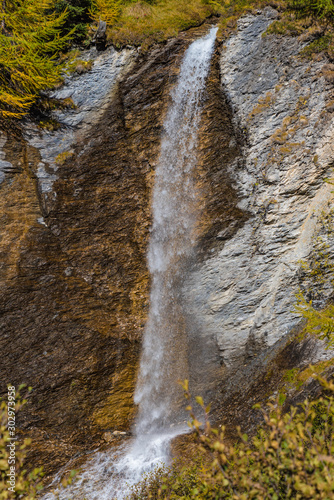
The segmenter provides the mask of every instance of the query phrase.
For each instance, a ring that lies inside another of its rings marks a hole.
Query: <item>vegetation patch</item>
[[[122,6],[121,7],[122,1],[120,0],[92,0],[90,9],[89,11],[91,19],[96,22],[103,21],[107,23],[108,25],[112,25],[116,20],[119,16]]]
[[[283,20],[277,20],[272,23],[267,29],[263,36],[272,35],[270,34],[277,35],[282,35],[299,36],[305,30],[305,26],[302,25],[298,26],[293,20],[289,22],[285,19]]]
[[[278,400],[271,404],[264,410],[257,406],[258,410],[262,412],[264,422],[254,438],[250,439],[238,429],[239,442],[233,446],[226,441],[224,427],[212,430],[208,417],[208,412],[200,398],[196,398],[204,413],[204,425],[196,419],[191,406],[188,407],[191,415],[190,425],[197,435],[199,451],[203,453],[209,451],[212,457],[210,466],[205,466],[201,463],[179,468],[175,465],[168,469],[158,469],[146,477],[144,481],[135,487],[130,500],[166,499],[209,500],[219,499],[234,500],[262,499],[267,500],[293,499],[300,500],[330,500],[334,493],[334,444],[333,440],[334,410],[334,383],[318,378],[324,389],[323,396],[311,402],[307,400],[297,408],[292,408],[285,414]],[[186,395],[190,397],[186,387]]]
[[[334,19],[334,5],[332,0],[288,0],[283,7],[282,12],[279,19],[273,22],[265,32],[264,36],[272,34],[277,35],[299,36],[301,41],[309,42],[307,46],[302,49],[300,53],[303,57],[310,59],[317,57],[321,54],[333,60],[334,54],[333,23]]]
[[[7,401],[0,399],[0,499],[5,500],[11,498],[23,498],[26,500],[35,500],[44,488],[42,481],[44,475],[43,468],[35,468],[30,471],[26,469],[25,459],[31,443],[31,439],[25,438],[19,438],[15,446],[15,464],[13,465],[13,460],[8,443],[13,444],[12,432],[8,427],[8,416],[13,414],[17,416],[23,406],[27,404],[27,399],[20,397],[23,390],[26,394],[25,397],[28,398],[32,388],[25,390],[26,385],[22,384],[14,396],[8,396],[8,400],[11,401],[10,397],[15,397],[15,405],[9,406]],[[73,470],[68,477],[62,479],[62,485],[65,487],[71,483],[77,471]],[[15,477],[15,492],[12,494],[10,490],[9,478],[12,473]],[[15,388],[9,385],[8,388],[8,394],[13,394]]]
[[[91,0],[55,0],[53,8],[56,14],[60,15],[65,11],[67,15],[65,21],[61,28],[61,34],[66,35],[71,32],[73,33],[73,41],[76,43],[83,43],[87,40],[88,32],[88,28],[91,21],[89,13],[92,4]]]
[[[142,2],[130,3],[124,6],[117,22],[110,28],[108,28],[108,38],[110,42],[117,46],[132,45],[141,45],[144,49],[155,42],[161,42],[169,38],[177,35],[179,31],[201,24],[205,19],[211,15],[220,13],[220,5],[216,2],[197,0],[161,0],[153,3]]]
[[[38,125],[39,125],[40,128],[46,130],[50,132],[57,130],[61,128],[61,124],[56,120],[51,118],[45,118],[41,120],[40,120]]]
[[[0,9],[0,117],[7,118],[18,118],[24,115],[35,102],[40,92],[56,84],[60,80],[61,67],[55,63],[55,59],[60,51],[69,41],[71,34],[59,36],[59,31],[65,22],[67,14],[63,13],[58,16],[53,13],[47,13],[52,6],[52,0],[21,0],[13,1],[2,2]]]
[[[311,380],[315,377],[323,375],[328,369],[334,365],[334,358],[324,361],[319,361],[319,362],[302,369],[298,368],[294,368],[285,371],[281,382],[279,385],[279,397],[283,399],[282,404],[285,402],[288,392],[291,397],[291,393],[295,393],[301,390],[304,385],[311,379]]]
[[[308,333],[315,335],[327,342],[327,347],[330,348],[334,346],[334,306],[331,302],[325,307],[323,307],[322,300],[325,293],[332,290],[334,283],[334,263],[331,253],[330,244],[334,231],[334,208],[326,211],[322,211],[318,220],[320,227],[317,234],[313,239],[313,248],[308,261],[301,261],[302,280],[303,282],[301,290],[297,295],[297,302],[295,309],[307,322],[302,334]],[[313,161],[317,165],[318,158],[314,156]],[[330,179],[328,182],[333,183]]]
[[[206,493],[212,495],[204,498],[217,498],[218,488],[213,481],[207,481],[207,478],[210,474],[211,469],[210,462],[206,463],[198,450],[197,455],[193,459],[192,464],[186,465],[180,460],[175,460],[171,466],[162,466],[157,468],[152,472],[146,474],[141,482],[133,487],[133,491],[128,500],[142,500],[167,498],[171,500],[182,499],[201,498],[196,496],[196,491],[203,492],[203,485],[207,484],[206,489]]]
[[[334,3],[330,0],[291,0],[289,6],[296,14],[296,18],[311,18],[317,20],[322,20],[326,22],[332,22],[334,19]]]
[[[308,380],[316,374],[317,375],[323,374],[325,370],[334,365],[334,358],[326,361],[321,361],[300,371],[297,372],[291,381],[295,386],[297,390],[301,388],[305,383]]]
[[[313,41],[303,49],[301,50],[300,54],[308,58],[308,59],[312,59],[315,54],[324,53],[330,51],[332,54],[333,48],[333,34],[327,34],[318,38]]]
[[[304,331],[311,334],[315,335],[322,340],[327,341],[327,348],[334,348],[334,305],[330,304],[325,308],[321,310],[316,310],[313,306],[311,301],[307,301],[303,295],[299,293],[298,298],[298,302],[294,309],[298,312],[308,321]]]
[[[313,302],[318,307],[326,290],[332,289],[334,282],[334,264],[331,252],[330,244],[334,230],[334,209],[326,210],[322,211],[318,220],[320,226],[318,230],[317,235],[313,237],[313,248],[308,261],[300,260],[302,275],[302,285],[300,293],[297,296],[298,301],[297,308],[301,315],[313,322],[316,316],[320,319],[322,317],[324,318],[330,314],[332,307],[328,306],[324,311],[315,313]],[[317,165],[318,159],[317,155],[313,157],[313,162]],[[325,181],[332,183],[331,179]],[[315,330],[312,325],[311,330]]]

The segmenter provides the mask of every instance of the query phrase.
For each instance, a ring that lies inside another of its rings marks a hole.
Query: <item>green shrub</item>
[[[292,10],[296,12],[299,17],[306,17],[311,16],[311,17],[329,21],[333,21],[334,17],[334,5],[333,0],[294,0],[288,5]]]
[[[67,45],[71,35],[60,36],[59,32],[66,19],[66,11],[59,15],[49,13],[52,6],[52,0],[8,0],[0,5],[0,23],[2,27],[0,31],[0,118],[19,118],[29,111],[30,107],[34,104],[41,91],[56,84],[60,79],[61,67],[55,63],[55,59],[59,52]]]
[[[334,347],[334,305],[330,304],[324,310],[316,310],[312,305],[312,301],[307,301],[301,292],[297,296],[298,302],[294,309],[307,320],[307,324],[305,328],[306,332],[316,335],[321,339],[327,341],[327,348]]]
[[[297,408],[293,408],[285,415],[278,403],[268,405],[266,412],[262,410],[264,422],[255,437],[250,440],[238,430],[241,442],[232,446],[226,441],[224,426],[220,430],[211,428],[208,419],[208,409],[204,408],[201,398],[197,398],[197,402],[202,406],[205,416],[204,426],[196,419],[190,406],[191,418],[191,425],[198,437],[199,451],[203,453],[209,451],[213,458],[210,468],[187,467],[178,471],[174,466],[164,472],[160,469],[143,483],[137,486],[130,499],[135,500],[177,499],[190,500],[284,500],[290,499],[301,500],[331,500],[334,495],[334,445],[333,438],[334,398],[334,384],[319,378],[325,392],[323,396],[314,401],[307,400]],[[178,490],[183,481],[186,486],[186,491]],[[191,397],[185,385],[186,397]]]
[[[92,0],[92,6],[90,10],[90,16],[94,22],[104,21],[108,25],[112,25],[116,20],[119,16],[121,11],[121,6],[122,0]]]
[[[132,493],[127,500],[142,500],[167,498],[171,500],[195,498],[193,495],[196,490],[203,492],[204,483],[207,484],[206,489],[213,495],[218,492],[217,488],[212,480],[210,485],[206,480],[206,477],[209,472],[208,465],[205,464],[202,458],[198,455],[193,461],[192,465],[187,466],[183,466],[179,460],[175,460],[170,467],[159,467],[150,473],[146,474],[141,482],[133,487]]]
[[[333,43],[333,34],[329,33],[316,39],[307,45],[300,53],[308,58],[312,58],[313,54],[317,54],[326,51],[331,48],[331,47]]]
[[[55,12],[59,15],[65,11],[67,12],[67,16],[66,21],[63,26],[61,30],[62,34],[67,34],[73,29],[75,30],[73,38],[75,42],[76,41],[81,42],[87,37],[88,27],[89,22],[90,24],[89,10],[91,7],[91,0],[56,0],[54,8]]]

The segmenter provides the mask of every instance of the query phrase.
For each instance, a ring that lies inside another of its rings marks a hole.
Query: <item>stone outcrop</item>
[[[321,219],[333,206],[332,186],[324,181],[331,176],[334,159],[334,120],[330,104],[333,97],[333,88],[321,74],[326,60],[308,62],[298,54],[306,43],[296,38],[266,35],[266,29],[277,16],[277,12],[269,8],[256,15],[247,15],[239,20],[237,32],[228,39],[222,49],[220,62],[222,86],[232,108],[234,125],[244,137],[239,156],[223,166],[233,179],[232,185],[239,198],[237,207],[247,215],[247,220],[236,230],[236,220],[232,219],[229,227],[216,234],[217,242],[211,256],[207,257],[192,274],[184,289],[187,299],[193,306],[192,313],[201,319],[203,331],[217,339],[224,365],[230,369],[247,363],[288,334],[301,319],[293,310],[299,288],[307,289],[302,269],[302,261],[307,262],[314,254],[316,237],[323,225]],[[328,260],[334,259],[334,248],[332,242],[327,250]],[[330,288],[323,285],[322,304],[329,296]],[[313,292],[317,294],[318,284],[313,283]],[[330,278],[325,276],[323,281],[328,283]]]

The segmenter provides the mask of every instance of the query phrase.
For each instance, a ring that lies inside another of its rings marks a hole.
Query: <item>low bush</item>
[[[119,16],[121,9],[122,0],[92,0],[92,5],[90,11],[90,16],[92,20],[96,22],[103,21],[107,23],[107,25],[112,25],[116,20]]]
[[[61,30],[61,33],[66,35],[74,29],[73,40],[80,43],[86,39],[88,32],[88,26],[90,22],[89,10],[92,5],[92,0],[56,0],[54,7],[55,14],[61,15],[65,11],[67,12],[67,16]]]
[[[181,461],[175,460],[171,466],[167,467],[159,467],[150,473],[146,474],[141,482],[133,487],[133,491],[128,500],[145,500],[152,499],[152,500],[165,498],[170,500],[189,499],[194,498],[194,491],[201,491],[203,494],[203,486],[206,482],[207,491],[210,491],[211,497],[215,499],[214,493],[218,492],[217,488],[213,481],[206,481],[211,467],[203,461],[202,457],[198,454],[194,459],[192,464],[187,466],[183,466]]]
[[[210,467],[187,466],[181,469],[174,465],[169,469],[155,471],[140,484],[136,486],[130,499],[135,500],[179,499],[186,500],[285,500],[289,499],[302,500],[331,500],[334,494],[334,383],[319,378],[324,390],[323,396],[314,401],[307,400],[297,408],[293,408],[284,415],[278,402],[268,405],[267,409],[262,411],[264,422],[256,436],[249,440],[247,435],[241,433],[239,428],[240,443],[229,445],[225,439],[225,429],[212,429],[208,419],[208,409],[204,408],[201,398],[197,398],[197,402],[202,406],[206,420],[204,426],[196,419],[191,407],[187,407],[191,413],[191,426],[197,434],[199,452],[203,453],[209,450],[212,455],[212,462]],[[186,396],[190,398],[187,385],[184,385]],[[184,493],[180,487],[183,481],[185,488]]]
[[[332,348],[334,345],[334,305],[330,304],[325,308],[321,310],[317,310],[313,307],[312,302],[306,300],[301,292],[297,296],[298,301],[295,310],[308,321],[304,330],[304,331],[317,336],[322,340],[326,340],[327,344],[327,348]]]
[[[333,0],[293,0],[288,4],[290,9],[296,12],[299,17],[312,17],[316,19],[324,20],[330,22],[334,21],[334,5]]]

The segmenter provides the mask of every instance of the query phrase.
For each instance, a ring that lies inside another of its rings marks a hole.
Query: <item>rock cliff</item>
[[[306,273],[301,270],[314,255],[318,233],[323,233],[324,217],[330,217],[333,206],[332,186],[324,181],[331,176],[334,159],[334,121],[332,111],[333,87],[322,74],[326,61],[307,61],[298,54],[306,43],[297,38],[266,35],[266,29],[277,16],[277,12],[267,7],[261,14],[245,16],[239,20],[237,32],[228,39],[222,48],[220,63],[222,88],[232,109],[235,129],[239,129],[244,138],[239,155],[224,166],[233,180],[232,185],[240,199],[236,206],[248,216],[246,222],[235,232],[236,219],[231,219],[230,226],[216,235],[217,242],[210,256],[194,271],[185,288],[189,303],[194,304],[193,313],[199,315],[207,333],[216,336],[224,365],[229,368],[245,364],[288,334],[301,319],[293,310],[298,289],[308,290]],[[313,283],[310,298],[318,297],[318,305],[330,295],[330,273],[325,273],[323,284]],[[334,248],[332,241],[326,251],[328,261],[332,261]],[[231,238],[229,232],[232,228],[235,233]]]
[[[54,93],[53,97],[71,99],[71,109],[53,112],[52,119],[62,125],[56,131],[42,130],[29,120],[23,123],[22,131],[15,136],[6,131],[1,134],[1,166],[2,170],[1,199],[1,324],[2,380],[17,386],[24,382],[33,389],[19,423],[21,430],[33,438],[31,463],[43,464],[47,472],[54,471],[76,454],[95,446],[106,431],[127,429],[135,410],[132,400],[142,333],[146,316],[149,280],[146,265],[146,252],[150,215],[149,198],[155,162],[159,151],[162,117],[165,111],[170,86],[179,66],[179,59],[188,43],[185,35],[142,56],[133,50],[118,52],[111,48],[99,55],[91,51],[82,56],[94,60],[92,72],[68,77],[64,87]]]
[[[94,60],[92,72],[66,77],[65,85],[51,96],[71,100],[68,110],[53,111],[53,117],[61,126],[55,131],[42,130],[28,119],[16,134],[4,130],[0,135],[1,255],[0,279],[2,378],[13,385],[25,383],[34,388],[20,422],[21,431],[33,437],[31,463],[44,465],[47,472],[54,472],[76,454],[81,454],[99,444],[105,431],[127,430],[135,412],[132,400],[142,333],[147,315],[149,279],[145,262],[150,223],[150,196],[170,90],[176,80],[182,55],[190,41],[209,28],[205,25],[142,53],[132,48],[117,52],[111,48],[97,55],[92,49],[81,57]],[[250,409],[255,396],[267,397],[269,386],[273,391],[278,379],[267,373],[270,362],[278,371],[331,358],[322,343],[313,339],[285,344],[301,321],[293,309],[299,289],[321,306],[331,297],[331,276],[334,246],[330,236],[333,213],[332,186],[324,181],[330,176],[334,161],[333,87],[326,79],[326,60],[306,61],[298,54],[307,42],[297,38],[266,35],[266,30],[278,13],[271,8],[239,19],[237,32],[216,47],[204,99],[199,141],[198,179],[203,214],[199,225],[197,257],[183,284],[183,295],[191,320],[207,339],[223,386],[216,393],[216,413],[234,423],[252,419]],[[321,280],[311,274],[320,251],[327,264],[321,267]]]

